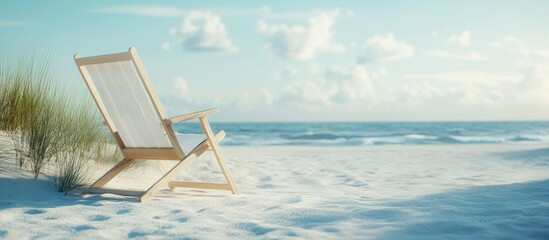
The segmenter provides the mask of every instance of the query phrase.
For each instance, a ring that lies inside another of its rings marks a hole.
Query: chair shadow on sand
[[[89,195],[83,198],[81,194],[83,190],[79,189],[72,192],[65,196],[64,193],[58,192],[55,187],[52,179],[40,179],[36,180],[28,178],[0,178],[0,210],[12,208],[34,208],[24,213],[32,215],[41,213],[44,209],[53,208],[76,205],[98,206],[102,205],[101,201],[120,202],[137,202],[136,198],[122,197],[112,198],[99,195]]]

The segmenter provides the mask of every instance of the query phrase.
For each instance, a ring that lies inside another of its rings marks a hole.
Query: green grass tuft
[[[23,56],[17,57],[0,56],[0,129],[12,139],[17,161],[20,167],[29,167],[34,174],[34,179],[38,178],[44,166],[51,164],[56,168],[54,182],[58,190],[66,193],[81,185],[85,179],[85,174],[92,159],[96,162],[114,162],[120,160],[121,156],[119,151],[108,146],[114,142],[103,124],[102,119],[94,105],[89,94],[84,95],[75,93],[73,85],[77,84],[84,85],[81,79],[66,79],[57,77],[52,74],[49,58],[33,55]],[[62,87],[58,84],[69,82],[68,86]]]

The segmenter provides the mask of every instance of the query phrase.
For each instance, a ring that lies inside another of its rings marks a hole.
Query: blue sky
[[[20,0],[0,2],[0,42],[2,49],[23,52],[48,48],[58,70],[67,75],[59,81],[82,81],[71,58],[76,53],[85,56],[125,51],[131,46],[136,47],[170,116],[210,107],[218,107],[223,111],[214,118],[219,121],[442,121],[481,120],[549,120],[549,14],[549,1],[229,1],[34,1]]]

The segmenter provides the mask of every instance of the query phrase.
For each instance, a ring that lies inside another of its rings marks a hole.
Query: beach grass
[[[52,164],[57,171],[55,171],[54,181],[58,190],[66,193],[84,182],[87,163],[91,160],[99,162],[112,162],[121,155],[115,150],[111,150],[108,146],[112,141],[102,123],[101,118],[88,95],[77,94],[72,91],[77,84],[83,85],[81,81],[57,75],[53,73],[47,53],[43,56],[35,54],[23,55],[16,57],[1,56],[2,60],[0,64],[0,130],[10,137],[16,154],[16,160],[21,168],[29,167],[37,180],[45,164]]]
[[[66,196],[70,191],[71,191],[78,187],[83,186],[88,176],[89,164],[87,160],[85,152],[78,149],[73,149],[75,150],[70,150],[61,152],[59,157],[56,162],[56,171],[53,177],[53,181],[56,188],[59,192],[64,192]]]
[[[7,133],[13,141],[20,167],[22,167],[28,159],[36,178],[45,162],[51,158],[52,154],[56,149],[58,133],[55,129],[56,121],[56,116],[59,112],[53,104],[57,95],[56,91],[52,91],[52,85],[50,79],[51,74],[49,66],[49,60],[46,58],[41,61],[35,60],[33,56],[22,56],[11,61],[3,61],[1,67],[0,76],[2,88],[0,90],[0,97],[3,107],[0,114],[0,128]]]

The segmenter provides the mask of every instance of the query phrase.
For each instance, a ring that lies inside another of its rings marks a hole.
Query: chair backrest
[[[130,48],[129,52],[81,58],[75,54],[75,61],[81,73],[111,132],[119,134],[119,146],[130,148],[173,148],[173,143],[166,134],[166,130],[162,121],[166,116],[156,94],[149,81],[148,77],[134,48]]]

